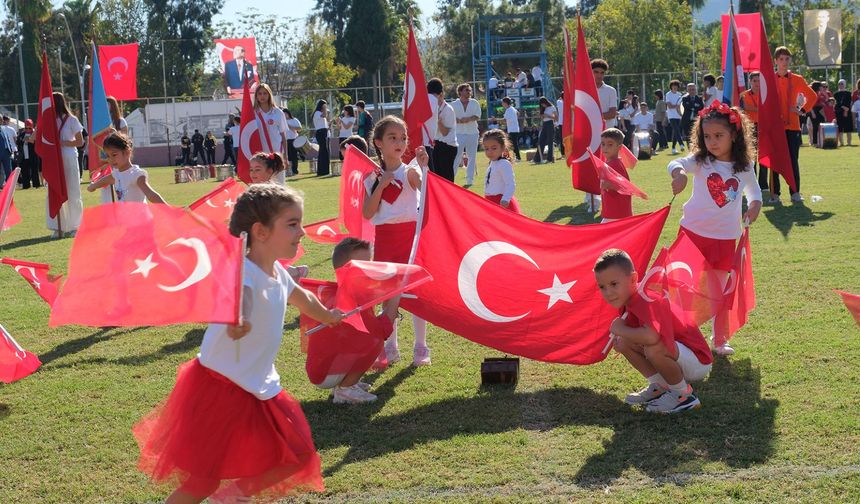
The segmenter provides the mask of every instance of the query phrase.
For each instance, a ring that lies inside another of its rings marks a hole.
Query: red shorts
[[[725,271],[730,271],[733,266],[736,249],[736,240],[727,239],[729,240],[709,238],[699,235],[683,227],[679,227],[679,234],[684,233],[695,244],[712,268]]]
[[[520,207],[515,197],[512,197],[507,208],[509,210],[513,212],[518,214],[522,214]],[[501,201],[502,195],[498,194],[499,195],[485,195],[485,199],[493,202],[501,206]]]
[[[361,313],[362,319],[369,332],[363,332],[353,328],[348,324],[342,324],[333,328],[327,328],[309,337],[309,341],[306,362],[306,370],[309,380],[315,385],[328,388],[338,385],[347,374],[356,373],[365,373],[371,366],[382,351],[384,342],[393,331],[393,323],[384,315],[374,316],[371,309]]]
[[[375,231],[374,251],[373,260],[378,261],[408,264],[409,258],[416,230],[416,221],[402,223],[377,225]]]

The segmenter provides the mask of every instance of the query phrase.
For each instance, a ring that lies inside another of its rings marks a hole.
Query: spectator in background
[[[292,115],[291,111],[287,108],[283,108],[282,110],[286,119],[287,127],[286,133],[287,145],[287,155],[289,163],[289,172],[285,175],[290,176],[298,175],[298,152],[294,145],[294,141],[299,135],[302,126],[299,120]]]
[[[182,165],[186,166],[191,164],[191,139],[187,136],[187,132],[183,132],[180,142],[182,158]]]
[[[106,98],[109,108],[109,114],[111,118],[111,125],[114,130],[128,136],[129,134],[129,129],[128,124],[124,117],[123,118],[122,110],[118,101],[114,96],[107,96]]]
[[[482,111],[479,102],[472,97],[472,87],[467,83],[462,83],[457,89],[459,99],[452,103],[456,116],[456,133],[458,148],[458,158],[465,154],[469,160],[466,169],[466,185],[471,186],[474,182],[474,178],[476,174],[476,160],[479,137],[478,121],[482,118]]]
[[[655,126],[657,133],[657,142],[655,142],[656,151],[668,149],[667,136],[667,131],[668,121],[666,104],[662,90],[657,89],[654,93],[655,100],[654,116]]]
[[[16,131],[10,125],[10,118],[4,115],[2,118],[2,124],[0,124],[0,168],[2,168],[2,179],[0,179],[0,188],[4,185],[6,180],[10,177],[12,171],[13,161],[17,151],[16,140]]]
[[[240,130],[241,120],[240,116],[234,116],[232,119],[232,123],[229,128],[228,131],[233,140],[232,147],[233,151],[234,165],[237,165],[238,155],[238,150],[241,144]]]
[[[507,72],[506,76],[504,80],[504,87],[507,88],[513,88],[514,86],[515,80],[511,72]],[[860,89],[860,81],[858,81],[858,89]]]
[[[356,123],[357,128],[356,135],[363,137],[369,146],[370,144],[370,136],[373,128],[374,122],[372,115],[366,110],[366,102],[360,99],[356,104],[356,116],[357,114]]]
[[[436,121],[428,126],[429,132],[433,135],[434,143],[430,168],[433,172],[453,182],[455,178],[458,149],[458,141],[456,133],[457,123],[456,114],[452,105],[447,103],[444,98],[444,87],[442,81],[436,77],[427,82],[427,90],[430,98],[433,115],[430,121]]]
[[[230,131],[231,127],[228,126],[223,134],[222,140],[224,151],[223,159],[221,164],[227,164],[228,159],[232,161],[230,164],[234,165],[238,164],[235,157],[233,145],[234,145],[234,140],[232,135]]]
[[[703,76],[703,101],[705,107],[709,107],[714,101],[721,100],[721,96],[718,95],[718,91],[716,87],[716,78],[710,73]],[[723,93],[719,92],[720,95]]]
[[[206,157],[204,147],[204,136],[200,133],[198,129],[195,129],[193,134],[191,138],[191,142],[193,146],[193,151],[192,158],[195,158],[197,164],[201,164],[206,163]]]
[[[211,131],[207,131],[206,137],[204,141],[204,147],[206,154],[206,160],[207,164],[214,165],[215,163],[215,155],[217,142],[214,136]]]
[[[17,139],[17,143],[19,163],[21,170],[19,181],[22,185],[22,189],[27,189],[31,187],[37,188],[41,186],[37,161],[37,157],[35,153],[35,138],[32,119],[26,119],[23,128],[18,132]]]
[[[670,127],[670,136],[672,143],[672,155],[677,154],[676,146],[679,144],[682,152],[684,147],[681,124],[681,104],[682,96],[679,90],[681,85],[680,80],[672,80],[670,83],[670,91],[666,94],[665,99],[667,107],[667,116]]]
[[[531,74],[533,78],[534,83],[533,87],[535,88],[535,94],[539,96],[543,94],[543,88],[542,84],[543,72],[541,67],[537,63],[531,70]]]
[[[514,85],[515,88],[520,88],[520,89],[528,87],[528,77],[522,69],[518,68],[516,69],[517,75]]]
[[[555,140],[559,147],[560,154],[563,158],[565,151],[563,137],[564,110],[564,92],[562,91],[556,102],[556,107],[558,116],[555,127]]]
[[[683,109],[683,113],[681,119],[681,127],[684,141],[689,149],[690,137],[690,132],[699,112],[704,109],[704,103],[701,98],[697,93],[697,89],[695,83],[688,83],[687,88],[687,93],[682,97],[681,102]]]
[[[852,103],[851,94],[846,88],[848,83],[843,79],[838,80],[838,89],[834,96],[836,103],[836,116],[839,133],[839,145],[845,146],[843,132],[847,138],[847,145],[852,146],[852,136],[851,134],[854,130],[854,122],[852,117],[851,108]]]
[[[502,105],[505,111],[504,112],[503,121],[504,121],[508,136],[512,144],[515,156],[517,161],[521,161],[521,157],[519,149],[520,135],[520,127],[518,113],[517,109],[513,107],[513,102],[511,98],[506,96],[502,100]]]

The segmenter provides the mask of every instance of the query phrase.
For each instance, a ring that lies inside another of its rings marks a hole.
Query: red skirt
[[[242,494],[272,500],[302,491],[324,491],[319,458],[312,439],[309,426],[298,402],[283,390],[270,400],[260,400],[225,377],[202,366],[196,358],[179,366],[176,384],[168,398],[132,428],[140,449],[138,468],[158,483],[167,483],[197,497],[204,497],[228,487],[237,487]]]
[[[384,341],[393,332],[393,323],[384,315],[374,317],[371,310],[366,310],[360,314],[369,332],[358,331],[345,323],[310,336],[306,361],[306,372],[311,383],[319,385],[326,381],[327,377],[333,375],[344,375],[354,373],[365,373],[372,365],[382,350]]]
[[[683,233],[695,244],[712,268],[720,270],[729,271],[732,269],[736,250],[736,241],[710,238],[699,235],[683,227],[679,227],[679,235]]]
[[[518,214],[522,214],[520,207],[515,197],[512,196],[507,209],[513,212]],[[493,202],[501,206],[502,194],[496,195],[485,195],[485,199]]]
[[[378,261],[398,263],[407,263],[410,255],[416,228],[416,221],[402,223],[377,225],[375,229],[374,256],[374,261]]]

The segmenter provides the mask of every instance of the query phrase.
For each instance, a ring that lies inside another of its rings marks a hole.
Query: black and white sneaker
[[[680,394],[670,391],[664,394],[658,398],[650,402],[646,407],[646,411],[653,413],[671,414],[693,409],[701,408],[701,403],[691,390],[686,394]]]

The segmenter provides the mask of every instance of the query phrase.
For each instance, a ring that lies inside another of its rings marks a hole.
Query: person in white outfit
[[[457,90],[459,99],[452,104],[456,117],[456,135],[458,147],[458,159],[465,153],[468,158],[468,164],[466,174],[466,185],[473,185],[476,172],[476,159],[479,137],[478,121],[482,115],[481,107],[477,100],[472,98],[472,88],[469,84],[465,83],[458,86]],[[458,162],[455,172],[455,177],[460,165]]]
[[[80,186],[80,175],[77,148],[84,145],[82,132],[83,128],[78,118],[71,114],[67,107],[64,95],[55,92],[53,95],[61,148],[61,152],[68,199],[62,206],[56,218],[52,218],[49,212],[46,212],[46,220],[47,228],[53,231],[52,238],[60,238],[64,234],[68,236],[74,236],[81,222],[83,207]]]

